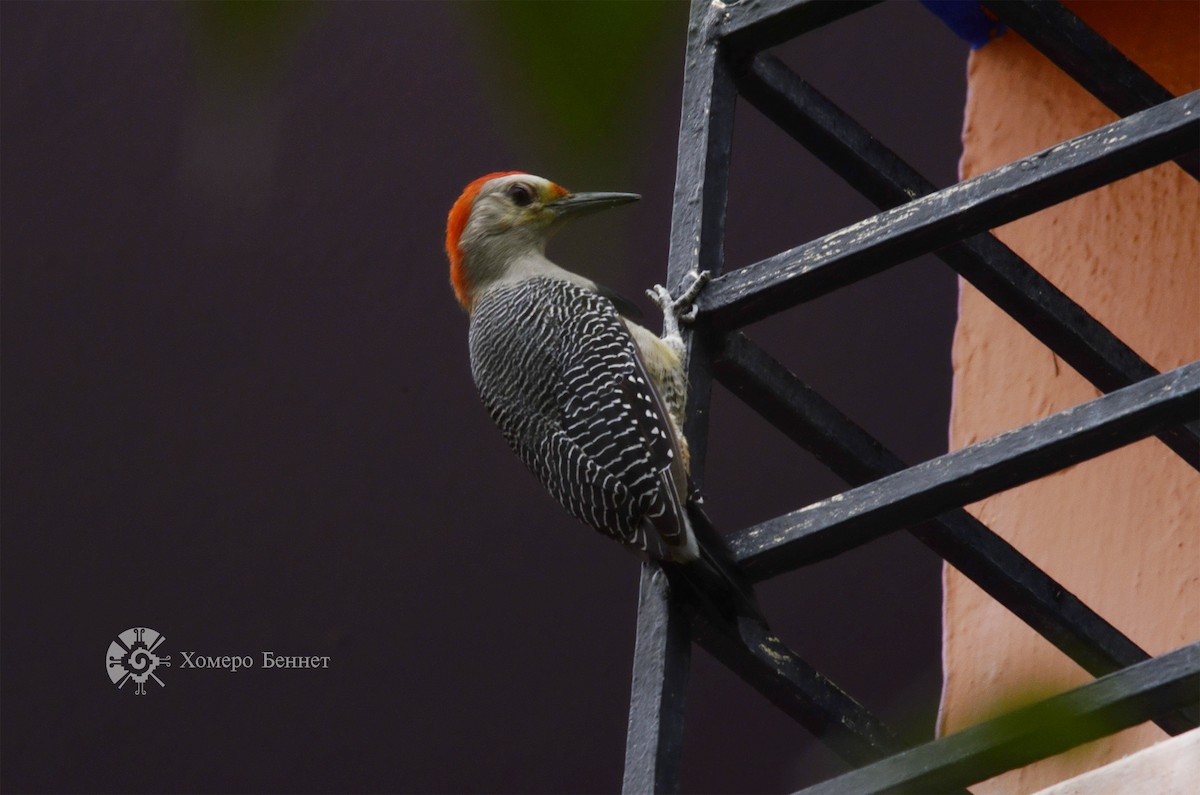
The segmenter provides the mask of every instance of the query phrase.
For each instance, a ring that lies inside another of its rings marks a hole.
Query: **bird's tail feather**
[[[690,501],[687,507],[689,520],[697,539],[700,552],[699,559],[683,563],[665,563],[664,569],[672,581],[679,587],[689,592],[698,606],[716,611],[718,616],[728,621],[735,621],[739,618],[751,618],[766,624],[750,582],[733,561],[723,537],[715,530],[707,516],[696,502]]]

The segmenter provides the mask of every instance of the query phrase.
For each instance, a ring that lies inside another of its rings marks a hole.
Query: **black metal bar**
[[[632,686],[622,791],[628,795],[677,792],[680,786],[685,694],[689,670],[691,646],[686,618],[671,601],[667,576],[656,564],[643,563],[641,576]]]
[[[912,534],[1094,676],[1101,676],[1150,658],[1147,653],[966,510],[954,509],[929,522],[909,528]],[[788,437],[806,449],[853,487],[904,470],[908,465],[740,333],[732,333],[724,341],[715,358],[715,372],[721,382]],[[1173,712],[1156,720],[1165,731],[1175,734],[1197,727],[1197,716]]]
[[[759,576],[827,557],[878,537],[1104,453],[1154,433],[1169,424],[1194,421],[1200,413],[1200,362],[1194,362],[952,453],[934,459],[812,505],[731,537],[728,544],[741,565]]]
[[[729,158],[731,150],[736,93],[724,59],[710,37],[711,14],[708,5],[700,0],[692,3],[689,23],[667,283],[675,294],[693,269],[721,272]],[[666,575],[655,565],[643,569],[623,787],[625,792],[677,792],[680,779],[684,706],[683,702],[690,656],[690,628],[672,597]],[[701,482],[707,439],[707,414],[711,388],[708,347],[703,336],[685,329],[685,343],[687,347],[690,400],[687,431],[692,453],[692,477]]]
[[[740,332],[732,332],[724,337],[714,356],[714,373],[724,386],[794,442],[811,453],[833,472],[852,486],[861,485],[904,469],[907,465],[766,352]],[[762,573],[748,568],[747,575],[757,576]]]
[[[1157,370],[1004,244],[990,234],[982,234],[937,250],[936,254],[1101,390],[1108,392],[1157,374]],[[733,69],[740,93],[765,115],[834,170],[881,209],[889,209],[934,192],[936,187],[879,141],[861,125],[771,55],[761,55]],[[1165,431],[1159,438],[1190,464],[1200,470],[1200,438],[1195,429],[1180,426]]]
[[[1105,105],[1119,116],[1126,116],[1172,99],[1173,95],[1077,16],[1059,3],[1042,0],[983,0],[982,5]],[[1176,163],[1193,178],[1200,179],[1200,160],[1196,151],[1176,158]]]
[[[668,264],[668,286],[675,295],[687,285],[690,272],[706,270],[715,276],[722,272],[729,169],[737,94],[727,64],[710,32],[714,19],[709,4],[695,1],[691,9],[684,86]],[[696,484],[703,484],[708,432],[707,426],[711,389],[708,347],[703,323],[682,330],[688,359],[689,397],[685,431],[691,451],[691,475]]]
[[[1086,311],[1026,264],[1010,249],[991,235],[979,235],[937,252],[938,256],[987,296],[1099,389],[1110,392],[1154,375],[1159,372]],[[1193,423],[1166,428],[1156,436],[1192,468],[1200,470],[1200,429]]]
[[[750,59],[740,59],[733,64],[733,73],[740,94],[765,116],[821,160],[880,209],[889,209],[933,192],[937,189],[879,141],[865,128],[772,55],[762,54]]]
[[[750,618],[740,618],[735,622],[720,623],[712,615],[702,613],[695,616],[692,627],[693,636],[700,645],[774,704],[818,737],[836,753],[852,765],[861,765],[900,751],[904,748],[885,724],[793,652],[761,622]]]
[[[886,269],[911,258],[1137,172],[1195,146],[1200,129],[1200,95],[1197,91],[924,197],[768,259],[714,278],[696,302],[701,317],[724,329],[741,326]]]
[[[965,511],[937,514],[1196,416],[1200,391],[1200,362],[1161,376],[1061,293],[1029,298],[1046,281],[999,243],[959,240],[1197,148],[1199,92],[1170,101],[1005,167],[918,200],[920,176],[872,139],[867,158],[834,135],[825,148],[840,152],[841,168],[881,196],[900,188],[883,206],[906,205],[731,274],[721,276],[728,173],[736,92],[727,56],[743,57],[872,4],[815,0],[742,0],[737,4],[693,0],[690,22],[668,280],[677,293],[693,270],[706,269],[719,276],[699,299],[700,322],[685,333],[691,394],[687,427],[696,480],[703,478],[714,347],[721,346],[716,373],[725,381],[752,383],[727,362],[731,342],[716,335],[945,245],[956,246],[944,259],[988,293],[1009,301],[1010,313],[1099,385],[1116,393],[850,492],[790,516],[777,543],[764,543],[753,528],[731,540],[745,562],[767,573],[893,530],[880,524],[936,519],[912,532],[1090,670],[1104,672],[1146,654]],[[678,788],[684,693],[692,636],[732,670],[857,765],[899,749],[887,727],[795,655],[758,620],[721,618],[671,594],[666,574],[649,565],[643,572],[624,790],[669,791]],[[1168,711],[1157,720],[1170,731],[1196,722],[1179,711],[1178,691],[1127,677],[1160,661],[1142,662],[1058,699],[1084,698],[1080,714],[1109,714],[1131,704],[1142,713]],[[866,479],[904,464],[847,420],[814,430],[789,415],[781,427],[810,434],[841,469]],[[952,760],[930,774],[940,790],[968,783],[968,764],[993,765],[996,773],[1013,766],[977,742],[968,762]],[[1020,743],[1029,732],[1014,731],[984,742],[1039,758]],[[1200,432],[1165,439],[1200,460]],[[869,171],[879,151],[893,157],[882,177]],[[760,84],[766,76],[758,60],[750,71]],[[1116,695],[1095,686],[1119,681]],[[865,770],[912,757],[906,752]],[[789,399],[773,393],[766,403]]]
[[[1070,691],[803,790],[804,795],[830,795],[880,793],[939,792],[972,784],[1143,722],[1160,713],[1196,705],[1200,682],[1200,644],[1193,644],[1107,676]]]
[[[730,46],[742,51],[757,52],[783,43],[802,34],[874,5],[881,0],[739,0],[741,2],[711,3],[712,25],[712,36],[721,38]]]

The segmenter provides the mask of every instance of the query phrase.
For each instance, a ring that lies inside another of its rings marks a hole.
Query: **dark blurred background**
[[[577,190],[636,190],[643,202],[578,224],[556,239],[550,256],[635,297],[665,275],[687,13],[686,3],[7,3],[0,4],[0,260],[3,304],[2,701],[0,784],[6,792],[605,792],[620,788],[639,566],[632,556],[566,516],[519,464],[478,404],[467,366],[466,319],[452,299],[442,247],[446,212],[464,184],[489,170],[527,169]],[[909,461],[945,452],[956,279],[928,257],[749,328],[749,335]],[[931,737],[940,683],[940,561],[908,536],[897,536],[764,584],[760,595],[777,632],[812,663],[914,740]],[[778,49],[776,53],[942,187],[955,181],[968,49],[915,1],[876,6]],[[838,760],[733,675],[698,651],[689,688],[684,789],[707,792],[786,792],[841,770]],[[735,268],[854,222],[874,209],[745,103],[737,113],[726,261]],[[719,388],[713,411],[706,501],[717,524],[729,532],[842,490],[844,485]],[[100,659],[119,632],[140,625],[164,633],[172,664],[142,698],[111,685]],[[182,653],[255,656],[255,670],[181,669]],[[328,670],[260,670],[263,651],[331,657]]]

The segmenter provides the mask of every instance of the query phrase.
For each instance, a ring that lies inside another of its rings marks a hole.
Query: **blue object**
[[[921,0],[922,5],[936,16],[961,38],[968,42],[972,49],[978,49],[1004,33],[1006,29],[1004,25],[987,14],[978,0]]]

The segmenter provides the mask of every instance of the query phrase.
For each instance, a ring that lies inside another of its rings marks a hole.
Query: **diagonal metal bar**
[[[1156,370],[1115,335],[994,236],[983,234],[950,244],[935,253],[1100,389],[1107,392],[1157,374]],[[935,186],[872,135],[866,129],[771,55],[762,55],[734,69],[739,91],[757,108],[883,210],[935,192]],[[1200,432],[1181,425],[1163,432],[1162,441],[1193,466],[1200,469]]]
[[[890,209],[936,191],[935,187],[878,140],[864,127],[814,88],[773,55],[762,54],[750,59],[742,59],[734,63],[733,72],[740,94],[765,116],[821,160],[880,209]]]
[[[633,675],[622,791],[628,795],[677,792],[680,786],[685,694],[689,670],[691,646],[686,618],[672,601],[666,574],[655,564],[643,563],[641,575]]]
[[[1196,705],[1200,682],[1200,644],[1192,644],[1107,676],[1070,691],[803,790],[804,795],[840,795],[844,793],[916,793],[939,792],[972,784],[1143,722],[1163,712]]]
[[[1200,94],[1200,90],[924,197],[768,259],[728,273],[713,280],[696,302],[701,318],[725,330],[744,325],[953,242],[1007,222],[1141,170],[1195,147],[1200,128]]]
[[[708,613],[697,613],[691,626],[697,643],[778,707],[818,737],[836,753],[852,765],[861,765],[904,750],[890,728],[792,651],[761,622],[754,619],[721,620]]]
[[[1126,116],[1172,99],[1173,95],[1093,29],[1060,3],[1043,0],[983,0],[982,4],[993,14],[1119,116]],[[1200,159],[1195,151],[1176,158],[1176,163],[1193,178],[1200,179]]]
[[[778,571],[840,552],[898,529],[927,519],[1141,439],[1170,424],[1195,421],[1200,413],[1200,362],[1194,362],[952,453],[931,460],[737,534],[728,541],[740,564],[758,573]]]
[[[735,3],[711,3],[712,15],[711,37],[722,39],[727,45],[740,51],[755,52],[779,45],[807,32],[877,4],[881,0],[743,0]]]
[[[909,528],[911,533],[1093,675],[1099,677],[1149,658],[1148,654],[1003,539],[963,509],[947,511],[932,521]],[[740,333],[727,336],[715,359],[715,372],[720,381],[763,417],[849,483],[857,486],[905,469],[908,465]],[[1158,718],[1159,726],[1175,735],[1197,726],[1196,716],[1175,713]]]

